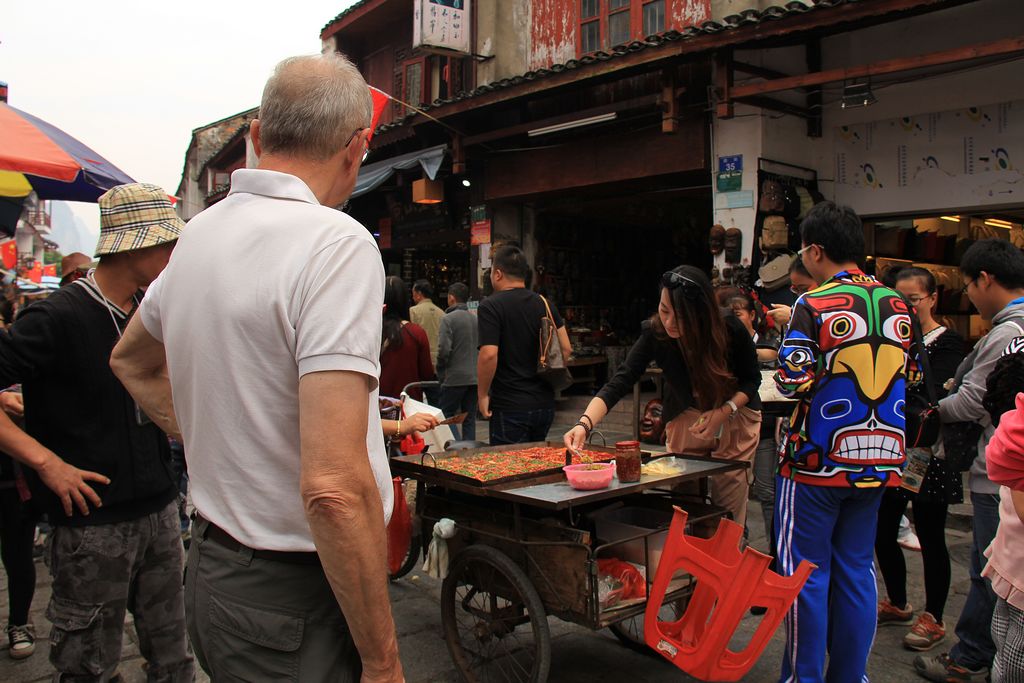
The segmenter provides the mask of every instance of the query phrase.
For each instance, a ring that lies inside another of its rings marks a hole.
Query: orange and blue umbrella
[[[134,182],[129,176],[83,143],[54,126],[32,115],[0,102],[0,198],[22,198],[34,190],[40,199],[95,202],[101,194],[114,186]]]

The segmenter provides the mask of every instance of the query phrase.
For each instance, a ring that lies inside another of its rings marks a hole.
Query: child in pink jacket
[[[988,578],[997,597],[991,628],[996,654],[991,672],[991,683],[1024,683],[1024,393],[1015,393],[1016,407],[1000,416],[994,409],[992,416],[998,427],[986,450],[988,475],[991,481],[1001,485],[1000,523],[996,537],[985,553],[989,560],[982,574]],[[999,360],[1003,364],[1024,366],[1024,356],[1017,353]]]

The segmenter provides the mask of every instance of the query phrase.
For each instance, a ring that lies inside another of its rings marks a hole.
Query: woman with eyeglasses
[[[578,422],[564,437],[566,447],[575,450],[582,448],[588,436],[622,397],[631,391],[652,360],[657,362],[664,374],[664,415],[668,448],[671,452],[706,455],[750,462],[758,442],[761,420],[759,390],[761,378],[753,340],[741,323],[732,315],[723,316],[709,281],[703,272],[693,266],[681,266],[663,274],[658,312],[644,323],[641,335],[616,373],[590,403]],[[729,511],[734,521],[744,525],[749,489],[747,470],[739,470],[712,477],[712,501]]]
[[[801,296],[812,289],[816,288],[818,284],[807,270],[801,257],[796,257],[789,267],[790,287],[790,292],[797,297]],[[774,319],[780,329],[789,323],[792,313],[792,307],[782,304],[772,304],[771,309],[767,314]]]
[[[949,590],[951,576],[950,559],[945,540],[945,527],[948,505],[963,502],[962,478],[959,472],[950,471],[943,457],[940,441],[933,449],[922,449],[929,461],[920,489],[916,494],[906,488],[886,488],[878,514],[875,551],[888,596],[878,604],[878,625],[903,625],[912,627],[903,639],[906,648],[918,651],[931,649],[945,638],[943,613]],[[965,354],[964,339],[956,332],[941,325],[934,317],[937,300],[937,287],[933,274],[924,268],[902,268],[895,276],[895,287],[913,307],[923,335],[931,372],[925,380],[932,383],[939,398],[945,395],[943,384],[954,375]],[[914,608],[907,602],[905,558],[898,542],[900,520],[906,510],[908,502],[912,502],[916,530],[920,543],[924,568],[925,610],[914,620]]]

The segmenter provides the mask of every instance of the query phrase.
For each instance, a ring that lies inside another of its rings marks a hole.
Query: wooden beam
[[[788,77],[792,75],[773,69],[750,64],[745,62],[733,61],[733,68],[735,72],[740,72],[767,79],[778,79]],[[799,88],[800,91],[809,92],[810,88]]]
[[[872,64],[841,68],[788,77],[765,82],[735,86],[732,90],[732,97],[736,99],[805,87],[820,85],[841,81],[903,72],[916,69],[967,61],[981,58],[1002,56],[1024,52],[1024,38],[1011,38],[997,41],[914,56],[880,61]]]
[[[466,166],[465,149],[463,136],[459,135],[453,134],[451,139],[452,143],[452,171],[453,175],[461,175],[466,173]]]
[[[823,133],[823,91],[819,85],[808,89],[805,103],[810,115],[807,120],[806,128],[807,136],[811,138],[820,138]],[[805,54],[808,72],[819,72],[822,67],[822,55],[820,38],[815,37],[810,40],[805,47]]]
[[[736,101],[758,107],[796,116],[807,119],[811,118],[812,114],[807,108],[785,102],[777,99],[764,96],[751,96],[740,99],[733,98]]]
[[[476,145],[526,133],[531,130],[608,113],[654,107],[658,105],[661,99],[661,95],[647,95],[584,110],[575,111],[564,115],[531,121],[463,138],[464,146]]]
[[[723,50],[715,53],[714,58],[714,72],[713,76],[715,87],[715,112],[717,118],[725,119],[732,118],[734,114],[733,102],[735,98],[732,94],[733,78],[732,50]]]
[[[676,86],[676,73],[674,68],[662,69],[661,85],[662,89],[661,99],[662,115],[662,132],[668,134],[674,133],[678,130],[677,122],[680,114],[679,105],[679,92]]]
[[[844,30],[842,24],[868,19],[883,18],[887,15],[909,12],[933,11],[963,3],[964,0],[879,0],[872,2],[855,2],[807,12],[775,21],[763,21],[756,25],[670,42],[658,47],[645,49],[626,55],[570,69],[512,87],[505,88],[443,105],[429,111],[433,117],[443,118],[542,92],[552,91],[565,87],[576,87],[584,82],[644,68],[655,62],[704,53],[721,48],[801,33],[812,30],[839,32]],[[410,124],[417,125],[430,120],[418,114]]]
[[[560,145],[492,155],[487,158],[487,172],[483,183],[485,201],[540,195],[554,196],[563,191],[610,183],[621,183],[638,179],[650,184],[652,177],[666,174],[700,171],[706,173],[708,158],[706,147],[708,134],[703,119],[686,117],[678,123],[677,142],[668,143],[660,130],[650,127],[639,129],[632,134],[608,133],[599,137],[577,138]]]

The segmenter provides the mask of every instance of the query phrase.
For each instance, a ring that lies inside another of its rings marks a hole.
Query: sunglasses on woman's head
[[[683,295],[689,299],[697,299],[702,293],[702,287],[695,281],[674,271],[667,271],[662,275],[661,282],[664,287],[671,290],[679,288],[683,288]]]

